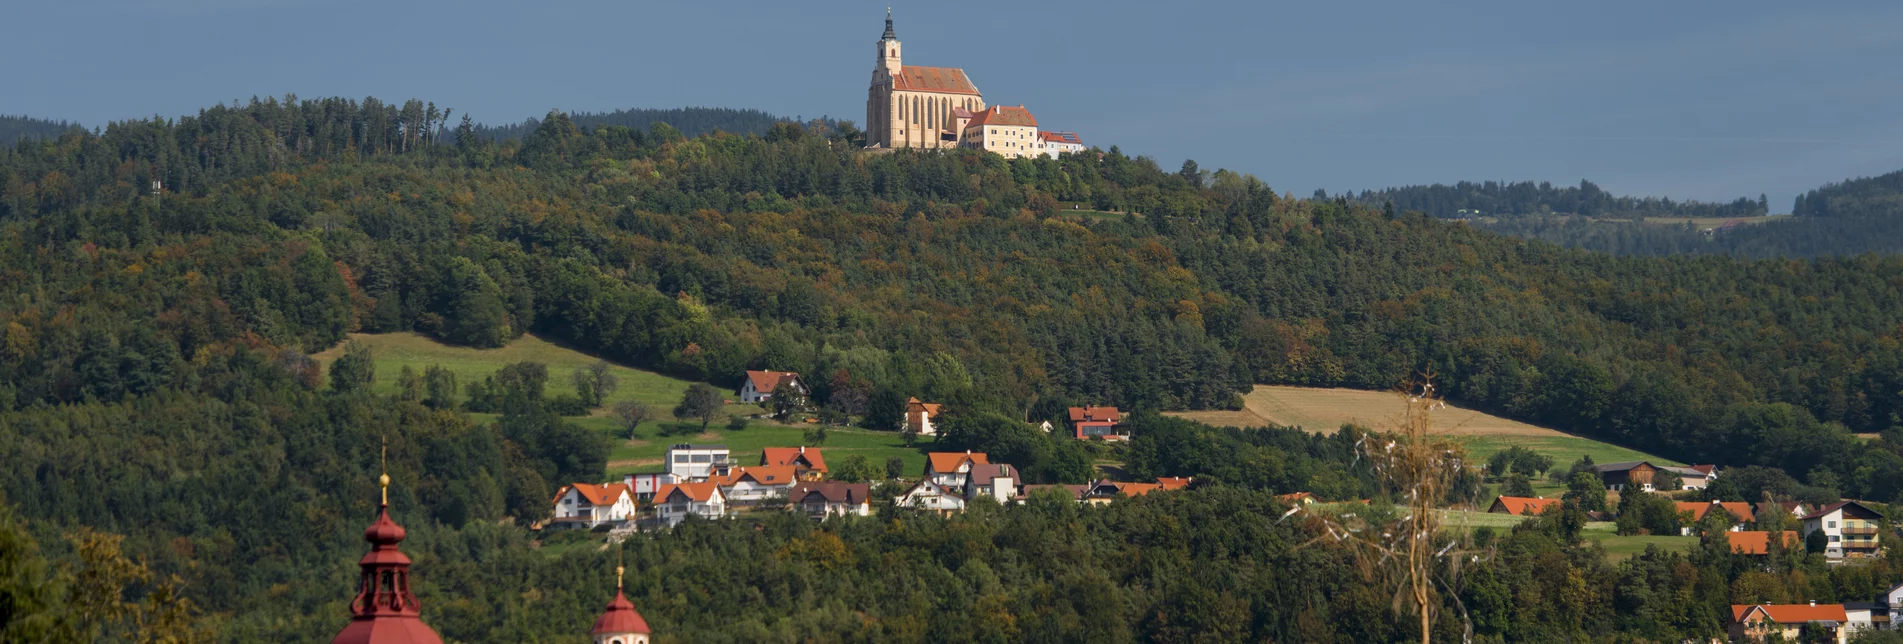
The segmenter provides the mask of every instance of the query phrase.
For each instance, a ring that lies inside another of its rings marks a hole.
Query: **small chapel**
[[[888,8],[884,32],[877,44],[876,59],[868,94],[866,123],[867,147],[891,149],[902,148],[952,148],[960,146],[960,139],[972,115],[987,111],[983,95],[960,68],[903,65],[902,47],[894,32],[892,17]]]

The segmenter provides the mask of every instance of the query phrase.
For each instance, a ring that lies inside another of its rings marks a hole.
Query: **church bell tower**
[[[895,35],[890,7],[885,20],[885,29],[881,38],[878,42],[880,67],[884,69],[888,76],[899,76],[902,68],[901,57],[901,44]]]

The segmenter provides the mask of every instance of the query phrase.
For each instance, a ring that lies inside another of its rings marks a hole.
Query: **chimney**
[[[1816,606],[1816,602],[1814,599],[1809,601],[1809,606],[1814,607]]]

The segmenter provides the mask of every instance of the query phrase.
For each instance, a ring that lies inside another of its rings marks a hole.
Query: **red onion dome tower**
[[[364,537],[373,547],[360,561],[361,575],[359,591],[351,603],[352,620],[333,640],[333,644],[442,644],[441,638],[420,619],[419,604],[410,589],[409,578],[410,559],[398,550],[398,544],[405,538],[406,530],[390,518],[387,509],[387,487],[390,479],[385,473],[378,478],[383,497],[377,519],[364,531]]]
[[[622,591],[622,577],[625,569],[619,565],[616,569],[617,579],[617,593],[604,612],[597,620],[591,632],[592,641],[596,644],[649,644],[649,628],[643,617],[638,613]]]

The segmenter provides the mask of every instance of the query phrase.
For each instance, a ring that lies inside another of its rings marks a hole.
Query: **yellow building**
[[[868,94],[866,126],[867,146],[881,148],[949,148],[958,146],[963,124],[954,117],[954,108],[976,113],[986,110],[983,96],[961,69],[902,65],[900,40],[896,39],[889,10],[884,33],[877,45],[877,57]]]
[[[1039,141],[1036,119],[1024,106],[1011,107],[995,106],[971,115],[962,132],[961,145],[968,148],[993,152],[1009,158],[1044,155],[1044,150]]]

